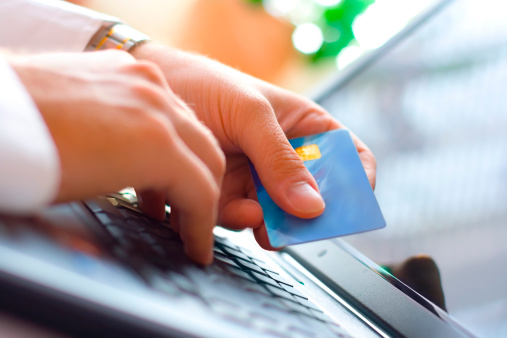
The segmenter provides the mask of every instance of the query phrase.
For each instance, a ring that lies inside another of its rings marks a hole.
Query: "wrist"
[[[105,22],[95,35],[90,40],[84,51],[91,51],[111,49],[115,49],[130,52],[137,46],[142,44],[150,40],[148,36],[141,32],[125,24],[117,22]]]
[[[192,64],[193,57],[198,57],[198,56],[169,47],[152,42],[148,42],[141,45],[137,46],[130,52],[132,56],[138,60],[147,60],[152,62],[159,66],[163,72],[169,84],[173,90],[177,90],[180,83],[184,83],[192,71],[190,71]]]

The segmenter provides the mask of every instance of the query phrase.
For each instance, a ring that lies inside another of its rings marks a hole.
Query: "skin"
[[[147,61],[139,62],[127,53],[115,51],[93,53],[40,55],[16,57],[10,55],[10,62],[35,102],[46,122],[60,154],[62,180],[56,202],[87,198],[133,185],[140,191],[161,191],[166,199],[178,209],[180,216],[180,229],[186,252],[195,261],[206,265],[212,261],[213,228],[216,222],[221,182],[225,168],[224,154],[209,130],[195,119],[188,107],[172,93],[158,67]]]
[[[248,166],[248,158],[252,161],[266,189],[275,202],[285,211],[302,218],[312,218],[321,214],[325,206],[315,181],[289,143],[288,139],[319,133],[334,129],[345,128],[320,106],[306,98],[247,75],[208,58],[149,43],[134,48],[132,54],[138,59],[150,60],[159,66],[171,87],[194,111],[198,119],[212,130],[226,156],[226,171],[223,181],[219,206],[218,223],[225,227],[237,230],[251,227],[259,244],[266,249],[271,249],[263,222],[262,211],[257,201],[254,187]],[[373,153],[353,134],[353,140],[373,189],[375,184],[376,163]],[[177,222],[173,222],[176,231],[179,227]]]
[[[325,207],[316,183],[289,143],[288,139],[344,127],[321,107],[305,98],[242,73],[207,58],[149,43],[135,48],[131,55],[117,51],[11,57],[10,62],[34,100],[50,130],[60,154],[62,181],[56,202],[86,198],[132,186],[137,190],[141,208],[153,218],[163,219],[165,202],[171,205],[171,227],[180,234],[190,259],[204,265],[212,262],[213,230],[215,223],[236,230],[252,227],[258,243],[265,249],[271,249],[263,222],[262,210],[257,200],[247,161],[251,160],[269,194],[282,209],[299,217],[310,218],[320,215]],[[357,137],[352,136],[372,187],[375,183],[375,160],[371,152]]]

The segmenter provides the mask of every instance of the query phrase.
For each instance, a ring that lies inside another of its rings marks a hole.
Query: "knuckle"
[[[138,82],[133,84],[132,85],[131,90],[133,93],[134,97],[136,97],[144,107],[141,107],[142,110],[146,110],[146,108],[152,108],[156,109],[161,110],[165,109],[167,102],[163,89],[159,87],[148,82]]]
[[[228,85],[224,90],[226,96],[230,98],[228,101],[230,105],[228,110],[240,112],[243,114],[245,110],[249,112],[249,115],[258,115],[258,113],[272,113],[273,111],[272,107],[268,99],[258,91],[240,85],[236,86],[232,86]]]
[[[137,137],[139,145],[149,150],[145,155],[153,155],[160,157],[161,155],[170,157],[172,155],[167,151],[171,151],[177,147],[177,134],[169,120],[160,114],[152,111],[144,110],[146,111],[137,111],[137,118],[134,123],[136,124]]]
[[[136,63],[132,65],[132,70],[149,81],[153,83],[161,86],[165,84],[165,79],[161,70],[156,64],[150,61],[145,60],[141,60],[136,62]]]
[[[272,107],[270,103],[264,96],[260,95],[250,95],[252,96],[247,96],[247,98],[245,102],[250,109],[251,111],[271,114],[273,112]]]

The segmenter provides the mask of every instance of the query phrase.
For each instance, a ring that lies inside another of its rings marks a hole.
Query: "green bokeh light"
[[[325,58],[336,57],[342,49],[348,46],[351,42],[355,41],[352,25],[356,17],[365,11],[376,0],[354,0],[330,1],[325,2],[314,0],[285,0],[288,8],[285,18],[296,26],[303,23],[311,23],[317,26],[321,29],[324,39],[320,48],[314,52],[307,54],[311,61],[317,61]],[[301,12],[301,5],[310,6],[315,14],[316,11],[319,15],[311,15],[312,19],[301,22],[296,22],[306,15]],[[252,3],[263,4],[265,7],[273,4],[274,0],[247,0]],[[288,7],[291,2],[298,3],[299,6]],[[280,7],[284,2],[279,0]]]

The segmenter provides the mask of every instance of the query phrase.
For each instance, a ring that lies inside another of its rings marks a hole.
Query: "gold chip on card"
[[[295,148],[295,150],[303,162],[304,161],[313,160],[321,158],[321,154],[319,148],[317,144],[310,144],[312,145],[307,145]]]

